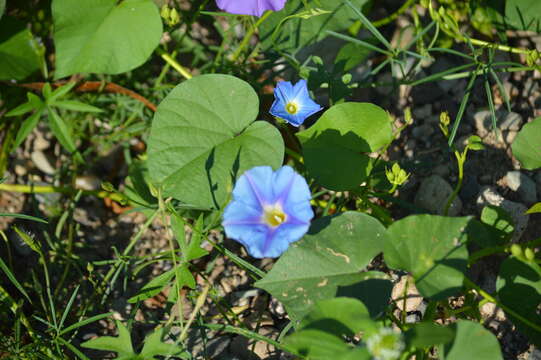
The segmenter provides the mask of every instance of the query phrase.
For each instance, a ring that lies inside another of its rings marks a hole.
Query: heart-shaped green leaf
[[[447,360],[462,360],[466,359],[487,360],[501,360],[503,359],[498,340],[494,335],[480,324],[471,321],[459,320],[457,323],[450,326],[456,333],[454,341],[443,348],[444,358]]]
[[[316,124],[308,129],[297,134],[302,144],[305,164],[312,176],[322,185],[330,189],[340,191],[349,190],[357,186],[365,180],[371,169],[370,159],[365,153],[376,151],[392,141],[392,130],[389,116],[384,110],[374,104],[349,102],[333,106],[323,114]]]
[[[128,71],[141,65],[147,60],[158,45],[162,34],[162,22],[157,7],[152,0],[87,0],[83,1],[61,0],[53,0],[52,10],[55,29],[54,36],[56,51],[56,69],[55,78],[61,78],[77,73],[97,73],[116,74]]]
[[[18,21],[6,16],[0,22],[0,80],[21,80],[40,69],[41,57],[39,54],[39,46],[26,24]]]
[[[463,275],[466,270],[468,255],[465,243],[466,239],[466,227],[472,218],[466,217],[447,217],[431,215],[414,215],[402,219],[392,224],[388,229],[390,241],[386,242],[384,254],[386,263],[390,268],[405,270],[412,273],[419,291],[423,296],[435,299],[443,299],[456,293],[462,287]]]
[[[530,341],[537,346],[541,346],[541,316],[538,309],[541,305],[541,269],[538,264],[526,262],[515,257],[510,257],[502,263],[496,285],[499,299],[509,309],[522,318],[520,318],[509,313],[506,313],[520,331],[529,337]]]
[[[520,162],[523,168],[530,170],[533,170],[541,167],[541,117],[538,117],[531,122],[523,126],[523,127],[513,142],[512,147],[513,154]]]
[[[232,76],[211,74],[196,77],[177,86],[160,104],[154,118],[149,139],[148,161],[151,178],[157,185],[163,187],[163,195],[167,197],[171,196],[186,203],[204,208],[219,208],[225,204],[236,178],[246,170],[259,165],[269,165],[276,168],[282,164],[284,152],[283,140],[278,130],[267,122],[261,121],[254,122],[259,110],[259,101],[255,92],[249,84]]]
[[[298,329],[318,329],[336,335],[352,336],[369,327],[375,327],[374,323],[371,319],[367,308],[362,302],[354,298],[342,297],[331,298],[333,299],[322,300],[317,303],[309,314],[304,317]]]
[[[266,290],[278,299],[285,305],[292,320],[299,320],[306,314],[317,301],[335,297],[340,287],[354,284],[370,277],[371,273],[361,273],[369,262],[382,250],[387,237],[385,228],[375,219],[365,214],[356,212],[346,212],[334,217],[326,217],[316,220],[306,236],[298,242],[293,243],[265,277],[258,281],[255,285]]]

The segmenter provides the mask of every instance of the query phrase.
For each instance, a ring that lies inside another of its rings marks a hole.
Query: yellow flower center
[[[272,227],[276,227],[280,225],[286,221],[287,220],[287,216],[282,210],[280,204],[275,204],[277,205],[266,207],[264,210],[263,220],[270,226]]]
[[[294,102],[288,102],[285,107],[287,112],[292,115],[296,114],[298,111],[298,105]]]

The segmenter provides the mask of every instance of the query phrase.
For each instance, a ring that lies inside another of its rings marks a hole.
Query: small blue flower
[[[283,119],[292,125],[297,127],[301,125],[306,118],[322,109],[319,105],[310,98],[305,80],[301,80],[294,85],[290,82],[286,81],[279,81],[274,93],[275,97],[275,100],[270,110],[272,115]]]
[[[298,240],[307,232],[314,214],[310,205],[311,194],[305,179],[288,166],[284,166],[274,172],[270,166],[259,166],[246,171],[237,181],[233,191],[233,200],[229,203],[224,212],[222,224],[228,237],[236,240],[245,246],[249,254],[255,258],[272,257],[278,257],[288,248],[289,244]]]

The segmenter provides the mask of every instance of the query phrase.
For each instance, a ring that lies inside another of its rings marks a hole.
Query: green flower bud
[[[406,171],[402,169],[398,163],[394,163],[390,170],[386,168],[386,176],[389,182],[393,185],[399,186],[404,184],[408,179],[410,175]]]
[[[342,76],[342,82],[347,85],[348,84],[350,83],[352,79],[352,75],[348,73]]]
[[[170,10],[166,3],[164,4],[161,9],[160,16],[165,20],[169,20],[170,14]]]
[[[510,249],[513,256],[517,257],[521,257],[523,256],[523,252],[521,246],[517,244],[513,244]]]
[[[180,21],[180,16],[178,12],[175,8],[172,8],[170,12],[169,21],[169,25],[172,26],[177,25]]]
[[[533,261],[535,258],[535,254],[531,248],[526,248],[524,251],[524,255],[528,261]]]

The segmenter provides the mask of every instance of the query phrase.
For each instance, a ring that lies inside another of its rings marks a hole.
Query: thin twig
[[[73,91],[80,92],[100,92],[115,93],[129,96],[130,97],[141,102],[148,108],[154,112],[157,110],[157,106],[141,95],[131,90],[114,83],[109,82],[91,81],[86,81],[74,87]],[[13,85],[37,91],[41,91],[46,82],[39,82],[18,84],[14,84],[7,82],[1,82],[8,85]],[[52,88],[57,88],[66,84],[68,81],[60,81],[51,84]]]

